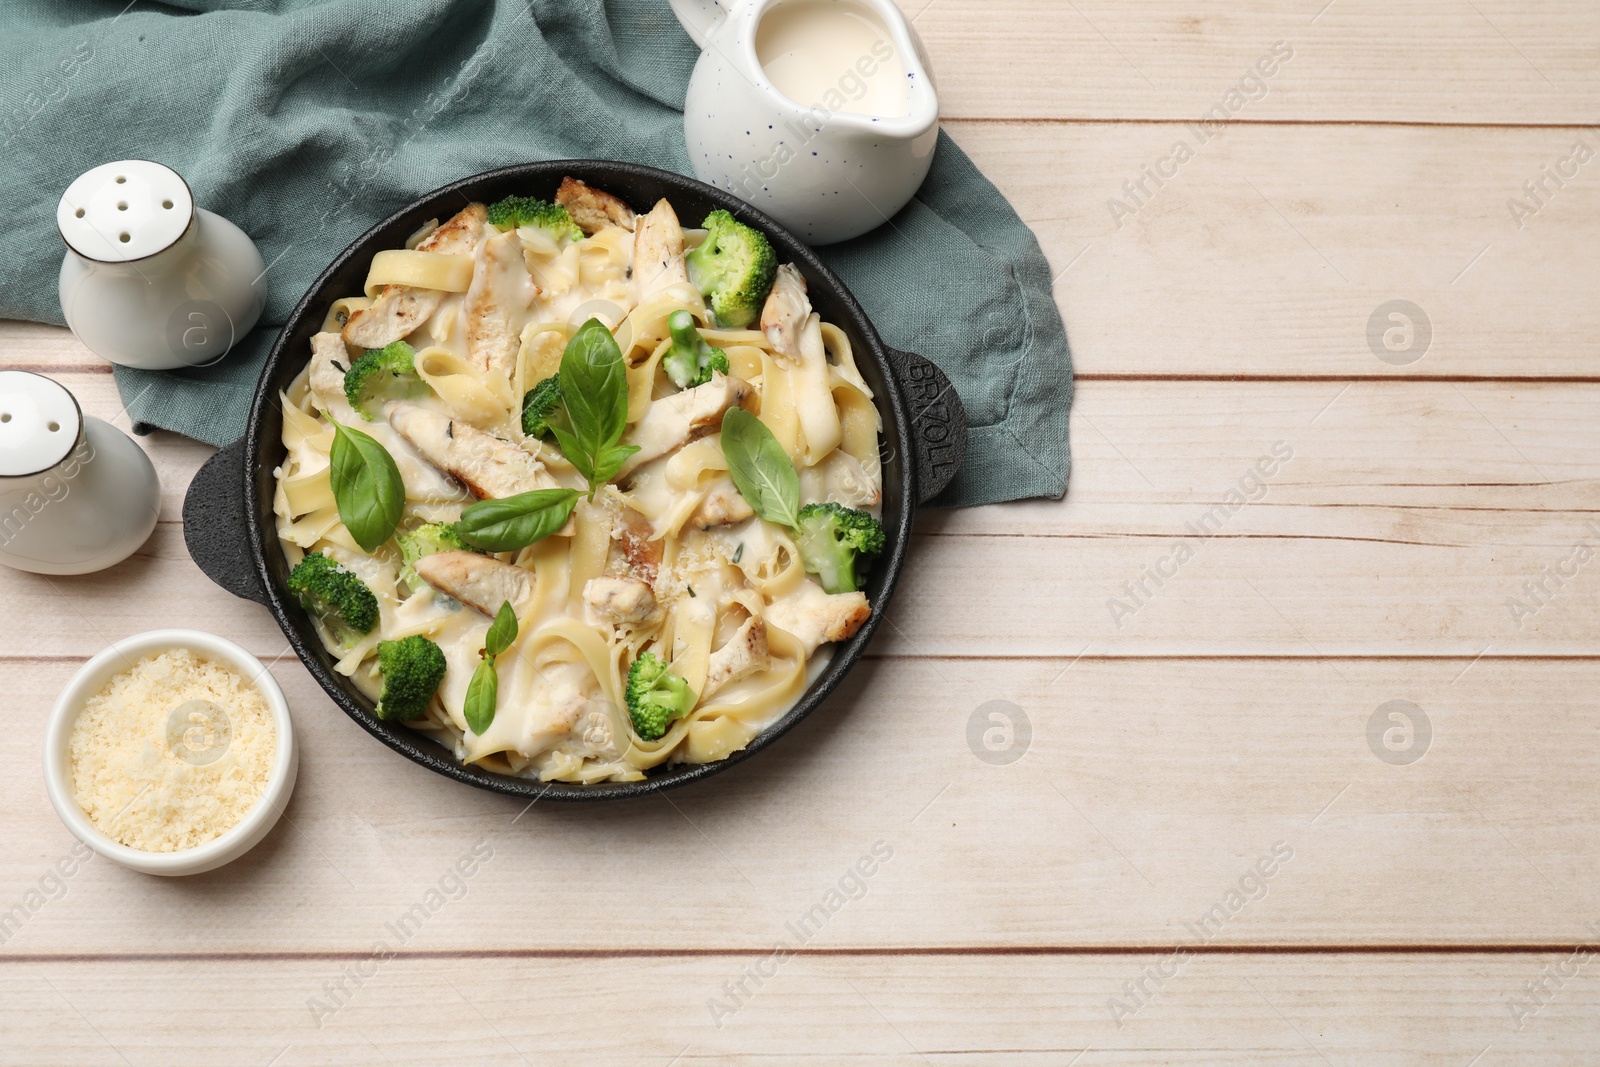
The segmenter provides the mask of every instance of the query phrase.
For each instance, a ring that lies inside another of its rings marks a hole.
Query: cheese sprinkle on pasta
[[[171,852],[200,846],[237,825],[265,791],[276,755],[277,739],[272,713],[262,693],[232,669],[183,648],[146,656],[113,678],[83,705],[68,742],[74,797],[97,828],[124,845],[145,851]]]

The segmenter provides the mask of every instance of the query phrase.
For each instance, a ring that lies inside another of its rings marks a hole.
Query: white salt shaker
[[[185,180],[167,166],[149,161],[129,160],[100,165],[75,179],[57,206],[57,226],[68,248],[59,275],[59,296],[68,325],[87,347],[110,362],[147,371],[205,366],[222,357],[258,320],[265,302],[264,262],[250,237],[223,217],[197,207]]]
[[[0,564],[42,574],[80,574],[107,568],[125,559],[147,540],[158,518],[160,487],[154,466],[144,451],[123,432],[102,420],[83,416],[74,396],[58,383],[37,373],[0,370]]]

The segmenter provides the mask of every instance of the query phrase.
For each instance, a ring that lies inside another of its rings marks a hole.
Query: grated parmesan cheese
[[[69,744],[73,792],[79,805],[100,830],[125,845],[146,851],[171,852],[195,847],[216,838],[239,823],[266,789],[276,753],[277,736],[271,711],[261,691],[230,668],[187,649],[172,649],[145,657],[111,679],[101,691],[87,700],[74,725]]]

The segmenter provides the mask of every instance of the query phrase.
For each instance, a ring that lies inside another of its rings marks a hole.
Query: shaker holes
[[[126,211],[128,207],[127,202],[119,202],[117,206],[119,211]]]
[[[131,239],[130,233],[124,232],[119,235],[119,240],[123,243],[128,243]]]
[[[51,432],[57,432],[60,428],[60,423],[52,421],[47,424],[47,429]]]
[[[171,200],[164,200],[162,203],[162,207],[165,209],[172,209],[174,205]]]

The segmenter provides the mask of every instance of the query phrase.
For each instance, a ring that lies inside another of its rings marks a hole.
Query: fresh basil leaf
[[[625,361],[612,333],[601,320],[591,317],[566,345],[559,373],[563,399],[576,436],[592,446],[589,451],[596,454],[603,445],[619,441],[626,424],[628,398]]]
[[[578,438],[576,434],[559,426],[551,425],[550,429],[563,455],[573,466],[592,488],[598,483],[593,476],[594,469],[593,456],[585,443]]]
[[[598,318],[592,318],[581,327],[566,346],[558,376],[569,427],[551,426],[562,452],[589,484],[591,497],[596,489],[616,475],[636,447],[618,445],[626,429],[628,404],[627,370],[624,358],[609,329]]]
[[[395,462],[382,445],[368,435],[334,422],[335,435],[331,450],[330,481],[341,520],[359,545],[368,553],[374,552],[391,537],[402,515],[405,502],[405,487]]]
[[[797,524],[800,492],[798,475],[789,456],[768,428],[755,416],[736,406],[725,413],[721,427],[721,446],[736,488],[761,519],[793,528]]]
[[[505,498],[481,501],[464,508],[457,527],[458,534],[467,544],[493,552],[515,551],[550,536],[564,525],[582,494],[573,489],[553,488],[532,491]]]
[[[587,453],[579,443],[559,427],[551,426],[552,431],[563,453],[590,485],[591,491],[615,477],[630,456],[639,450],[639,446],[614,444],[602,446],[596,453]]]
[[[596,485],[608,482],[619,472],[629,457],[640,450],[639,446],[612,444],[597,456],[594,463],[593,480]]]
[[[514,608],[509,601],[503,601],[486,635],[484,654],[487,660],[492,660],[507,650],[516,639],[519,627]]]
[[[497,671],[491,659],[484,659],[477,667],[469,684],[463,707],[463,714],[469,728],[475,735],[483,736],[495,718],[498,686]]]
[[[494,659],[507,650],[516,639],[519,627],[514,608],[509,601],[504,600],[487,632],[481,661],[470,680],[463,707],[464,718],[473,733],[482,736],[492,723],[496,713],[498,677]]]

